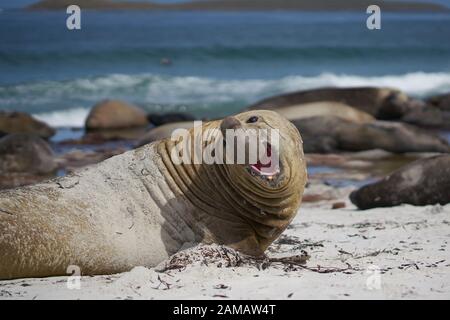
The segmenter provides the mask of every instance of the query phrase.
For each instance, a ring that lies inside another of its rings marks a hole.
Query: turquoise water
[[[81,126],[90,107],[101,99],[118,98],[140,105],[150,111],[187,111],[202,116],[220,116],[238,111],[248,104],[271,95],[289,91],[326,86],[352,86],[371,85],[397,87],[411,95],[421,97],[450,90],[450,14],[382,14],[382,31],[369,31],[365,26],[366,13],[304,13],[274,12],[270,13],[168,12],[82,12],[82,31],[68,31],[65,26],[66,13],[62,12],[28,12],[17,10],[4,10],[0,15],[0,109],[30,112],[54,126]],[[160,64],[162,58],[169,58],[173,63],[169,66]]]

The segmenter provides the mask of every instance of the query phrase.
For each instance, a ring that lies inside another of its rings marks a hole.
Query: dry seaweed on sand
[[[208,267],[226,268],[243,267],[253,267],[259,270],[264,270],[270,267],[277,268],[282,268],[285,272],[296,271],[303,269],[319,273],[347,272],[356,271],[351,265],[347,263],[345,268],[319,266],[307,266],[306,264],[310,257],[306,251],[302,250],[301,254],[297,255],[282,257],[270,257],[266,256],[258,257],[253,257],[245,255],[225,246],[217,245],[200,245],[200,246],[177,253],[161,264],[155,270],[162,273],[174,270],[183,271],[190,266],[201,265]]]

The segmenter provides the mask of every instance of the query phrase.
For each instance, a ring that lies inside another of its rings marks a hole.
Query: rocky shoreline
[[[325,88],[273,97],[254,104],[247,109],[270,108],[288,117],[302,133],[309,171],[309,183],[305,197],[305,203],[337,199],[342,193],[340,189],[350,192],[366,185],[383,179],[396,170],[401,170],[415,161],[425,162],[435,156],[449,157],[450,152],[448,124],[444,119],[450,114],[449,97],[445,95],[420,101],[408,97],[399,91],[381,88],[352,88],[342,89]],[[0,190],[31,184],[70,173],[80,168],[93,164],[155,140],[168,137],[175,128],[187,128],[193,125],[193,120],[202,120],[185,113],[148,114],[138,107],[122,101],[104,100],[92,107],[84,129],[52,128],[24,113],[14,112],[0,112],[0,131],[4,137],[0,139]],[[420,122],[411,124],[409,114],[421,113]],[[312,115],[310,101],[317,101],[328,106],[313,105],[314,111]],[[328,186],[329,192],[310,187],[314,185]],[[332,99],[345,105],[345,109],[333,104]],[[435,203],[441,203],[448,197],[444,194]],[[395,117],[385,111],[396,109]],[[437,185],[438,190],[444,187]],[[402,198],[396,202],[402,203]],[[424,204],[430,203],[424,199]]]

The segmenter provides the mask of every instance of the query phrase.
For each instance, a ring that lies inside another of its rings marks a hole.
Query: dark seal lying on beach
[[[294,92],[268,98],[251,105],[248,110],[259,109],[266,109],[275,110],[282,107],[305,104],[314,102],[327,101],[339,102],[363,111],[381,120],[397,119],[404,115],[406,111],[412,108],[420,102],[410,98],[399,90],[387,88],[367,87],[345,88],[326,87],[317,89]]]
[[[259,162],[239,164],[176,163],[172,156],[178,141],[162,140],[111,158],[101,163],[56,180],[27,187],[0,192],[0,279],[65,275],[68,266],[77,265],[84,275],[109,274],[127,271],[136,266],[154,266],[178,251],[199,244],[223,244],[249,255],[258,256],[283,232],[298,212],[307,177],[301,137],[298,131],[289,121],[270,111],[253,111],[203,124],[203,133],[193,129],[188,131],[188,137],[195,142],[207,132],[207,146],[216,146],[217,154],[227,146],[221,138],[226,130],[242,129],[240,135],[250,129],[261,130],[279,129],[279,142],[276,146],[258,137],[258,143],[263,143],[268,155],[278,154],[277,166],[272,167],[273,161],[270,156],[269,169]],[[245,141],[247,149],[251,143]]]
[[[418,206],[438,204],[444,205],[450,203],[450,155],[441,155],[416,161],[396,171],[378,182],[365,186],[351,193],[350,198],[353,203],[360,209],[368,209],[378,207],[389,207],[404,204],[418,205]]]
[[[392,120],[405,122],[419,126],[439,128],[445,129],[450,127],[450,113],[438,108],[431,104],[408,96],[399,90],[388,88],[367,87],[345,88],[323,88],[294,92],[271,97],[267,98],[248,107],[249,110],[258,109],[263,109],[276,110],[295,106],[300,109],[303,105],[318,102],[340,105],[338,104],[344,104],[367,113],[380,120]],[[335,114],[329,115],[339,116],[341,110],[336,110]]]
[[[328,153],[341,150],[346,151],[359,151],[375,149],[380,149],[395,153],[418,152],[433,152],[446,153],[450,152],[450,147],[446,140],[425,130],[406,124],[394,122],[382,121],[377,121],[366,123],[358,123],[331,116],[326,116],[322,117],[315,117],[297,120],[293,121],[294,125],[301,131],[305,141],[304,148],[306,153]]]

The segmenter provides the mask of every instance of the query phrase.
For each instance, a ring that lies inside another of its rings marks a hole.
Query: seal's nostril
[[[220,126],[222,131],[229,129],[236,129],[240,127],[241,125],[240,121],[235,118],[236,117],[229,116],[222,120],[221,126]]]

